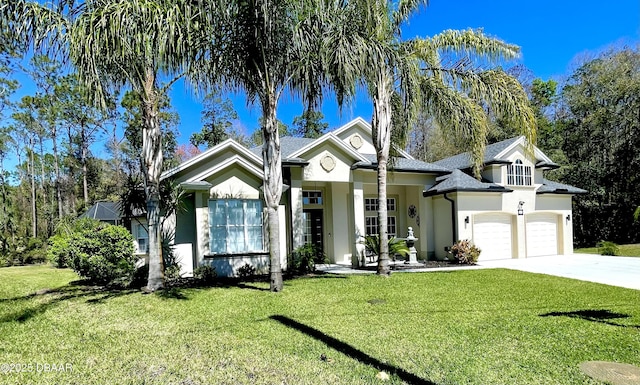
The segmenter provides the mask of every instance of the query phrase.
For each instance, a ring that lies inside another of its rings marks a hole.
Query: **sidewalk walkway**
[[[460,270],[470,270],[492,268],[504,268],[534,273],[538,273],[599,283],[633,289],[640,290],[640,258],[632,257],[616,257],[587,254],[574,254],[572,255],[559,255],[521,259],[511,259],[480,262],[478,265],[472,266],[441,267],[437,268],[422,268],[393,270],[393,273],[416,272],[430,272]],[[375,270],[368,270],[352,269],[349,265],[326,264],[315,266],[320,271],[338,274],[374,274]]]

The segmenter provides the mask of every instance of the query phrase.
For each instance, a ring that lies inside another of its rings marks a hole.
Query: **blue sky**
[[[521,47],[522,57],[512,64],[523,64],[534,72],[536,77],[546,80],[550,78],[560,79],[570,73],[579,58],[588,57],[613,44],[620,43],[635,44],[640,41],[640,0],[613,0],[608,2],[589,0],[582,1],[550,0],[527,1],[511,0],[487,0],[483,1],[461,0],[431,0],[429,7],[423,9],[411,19],[408,25],[403,28],[404,37],[431,36],[447,29],[483,28],[485,33]],[[187,143],[191,133],[200,130],[201,124],[200,120],[201,104],[182,83],[176,83],[171,92],[172,103],[180,116],[179,143]],[[327,121],[332,129],[360,115],[369,122],[371,115],[371,103],[362,91],[352,104],[344,107],[342,114],[338,114],[333,95],[327,95],[321,108]],[[235,128],[248,134],[258,127],[259,107],[247,106],[243,95],[231,95],[240,117]],[[290,125],[293,118],[302,113],[302,104],[298,101],[286,96],[280,102],[277,118]],[[33,88],[22,77],[23,89],[15,95],[19,97],[33,92]],[[101,149],[93,148],[94,154],[98,156],[106,156]]]
[[[430,5],[414,16],[403,30],[403,37],[431,36],[447,29],[483,28],[486,34],[521,47],[521,58],[512,64],[523,64],[534,72],[535,76],[546,80],[550,78],[559,79],[571,73],[575,63],[613,44],[625,42],[631,45],[640,41],[640,0],[584,1],[546,0],[531,1],[505,0],[471,1],[431,0]],[[190,134],[200,129],[200,105],[182,85],[176,84],[172,92],[172,102],[181,115],[180,142],[187,142]],[[363,91],[351,105],[345,107],[339,115],[332,95],[326,96],[322,109],[329,127],[336,127],[358,116],[368,121],[371,116],[371,104]],[[259,107],[247,107],[243,95],[236,95],[232,98],[241,118],[237,128],[249,133],[258,126]],[[302,103],[285,96],[281,101],[277,117],[289,125],[293,118],[302,112]]]

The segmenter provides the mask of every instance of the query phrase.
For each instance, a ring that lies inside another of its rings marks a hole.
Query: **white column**
[[[525,215],[516,215],[516,248],[514,258],[526,258],[526,242]]]
[[[294,171],[296,170],[292,170],[292,175],[290,183],[291,209],[292,219],[293,249],[294,250],[304,244],[304,231],[305,225],[303,221],[304,217],[303,212],[302,180],[295,178]]]
[[[204,256],[208,249],[209,235],[208,228],[208,202],[205,202],[207,205],[204,204],[203,193],[196,190],[195,195],[195,205],[196,227],[196,238],[197,242],[196,251],[197,255],[196,256],[197,263],[196,267],[202,265],[204,260]]]
[[[364,244],[359,242],[364,242],[365,230],[364,196],[363,186],[363,182],[353,182],[353,202],[354,224],[354,242],[352,254],[352,265],[359,265],[361,261],[361,257],[362,256]]]

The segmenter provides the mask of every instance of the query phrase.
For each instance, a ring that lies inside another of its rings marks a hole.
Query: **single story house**
[[[486,150],[482,180],[470,177],[471,159],[467,153],[432,163],[420,162],[402,150],[388,173],[388,231],[391,236],[406,237],[409,226],[413,228],[419,259],[444,259],[450,246],[458,239],[472,239],[482,251],[479,260],[526,257],[573,253],[572,196],[586,191],[546,180],[543,171],[559,167],[537,148],[527,153],[525,138],[520,137],[489,145]],[[281,263],[286,269],[287,255],[301,245],[312,243],[321,248],[333,264],[358,264],[359,243],[363,236],[377,233],[377,209],[376,158],[370,125],[360,117],[316,139],[281,137],[281,149],[284,189],[279,209]],[[207,264],[215,267],[219,275],[232,275],[243,265],[250,264],[260,272],[268,272],[268,240],[261,189],[263,173],[261,147],[249,149],[229,139],[164,173],[161,177],[178,183],[186,193],[185,209],[164,222],[175,232],[174,248],[187,275],[196,267]]]

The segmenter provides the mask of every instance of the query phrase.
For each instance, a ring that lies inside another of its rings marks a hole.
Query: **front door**
[[[323,209],[306,209],[303,211],[305,228],[304,231],[304,240],[305,244],[313,244],[322,252],[324,251],[323,244]]]

